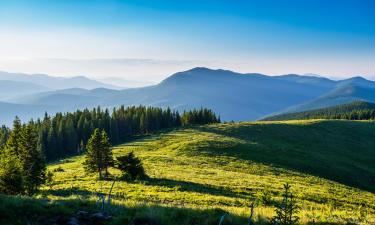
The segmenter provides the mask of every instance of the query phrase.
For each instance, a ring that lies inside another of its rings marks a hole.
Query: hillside
[[[310,101],[287,108],[278,113],[298,112],[316,109],[344,104],[349,103],[355,101],[360,101],[375,102],[375,82],[367,80],[361,77],[354,77],[349,79],[338,81],[334,88],[320,96]]]
[[[225,211],[230,213],[223,224],[246,224],[250,202],[268,193],[273,198],[267,203],[258,203],[255,209],[255,220],[264,224],[266,220],[274,215],[274,204],[281,199],[282,184],[289,182],[302,208],[299,214],[302,224],[308,224],[314,221],[320,224],[342,224],[353,223],[370,224],[375,222],[375,190],[373,184],[375,180],[374,154],[375,144],[372,140],[375,129],[375,122],[336,121],[315,120],[311,121],[236,123],[191,127],[163,132],[138,139],[114,148],[114,157],[119,156],[132,151],[142,159],[149,178],[143,181],[128,183],[121,181],[115,183],[112,200],[116,208],[111,211],[114,215],[113,224],[175,224],[175,220],[182,224],[217,224]],[[23,208],[25,217],[31,212],[35,221],[39,216],[45,218],[72,213],[82,209],[89,210],[97,209],[95,193],[108,193],[113,181],[96,181],[95,177],[85,174],[82,165],[84,156],[78,156],[50,165],[48,169],[55,172],[54,184],[43,188],[39,200],[2,198],[4,202],[0,222],[5,223],[14,219],[23,220],[21,214],[12,213]],[[109,172],[115,177],[120,171],[113,169]]]
[[[351,103],[319,109],[293,113],[289,113],[272,116],[264,118],[265,121],[290,120],[317,119],[341,119],[362,120],[375,119],[375,104],[367,102],[360,101],[356,101]]]

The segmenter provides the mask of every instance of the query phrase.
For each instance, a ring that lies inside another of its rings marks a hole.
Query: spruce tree
[[[18,156],[19,152],[19,142],[21,134],[21,123],[20,119],[16,116],[15,120],[13,122],[13,127],[8,140],[7,139],[6,147],[14,151],[14,154]]]
[[[103,160],[103,168],[105,172],[105,177],[108,177],[109,173],[108,174],[108,169],[109,167],[114,165],[114,163],[112,151],[111,146],[107,133],[103,130],[101,133],[101,148]]]
[[[86,148],[87,149],[85,162],[84,163],[85,168],[87,172],[98,172],[99,179],[103,179],[103,172],[105,173],[104,176],[105,178],[108,174],[108,170],[109,166],[113,165],[113,161],[112,154],[108,137],[105,131],[100,132],[100,131],[97,127],[92,135],[88,141]]]
[[[299,211],[300,207],[297,205],[296,200],[293,194],[290,190],[291,187],[287,182],[284,186],[283,200],[282,200],[281,204],[278,204],[276,210],[276,216],[274,217],[274,221],[281,225],[290,225],[297,224],[300,218],[296,215]]]
[[[38,140],[36,132],[33,126],[34,126],[32,122],[30,122],[21,129],[21,133],[19,143],[19,153],[18,155],[20,160],[25,188],[27,194],[30,195],[34,194],[38,189],[39,186],[45,182],[45,178],[46,166],[44,160],[43,154],[38,147]]]

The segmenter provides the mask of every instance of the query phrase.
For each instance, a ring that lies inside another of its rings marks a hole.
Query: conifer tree
[[[293,194],[290,190],[291,187],[287,182],[284,186],[283,200],[282,200],[281,204],[277,205],[276,212],[276,216],[274,217],[274,221],[281,225],[290,225],[297,224],[299,220],[299,218],[296,214],[298,213],[300,208],[299,207],[296,202],[296,200]]]
[[[101,148],[103,160],[103,168],[105,172],[105,177],[108,177],[109,173],[108,174],[108,169],[109,167],[114,165],[114,163],[112,151],[111,146],[107,133],[103,130],[101,133]]]
[[[19,152],[19,142],[21,134],[21,129],[22,127],[20,119],[16,116],[15,120],[13,122],[13,127],[10,135],[8,141],[7,139],[6,147],[14,151],[14,154],[18,156]]]
[[[21,165],[18,157],[12,149],[6,148],[4,150],[0,156],[0,193],[11,195],[15,195],[24,193],[23,179],[23,175]]]
[[[44,160],[43,154],[38,147],[38,140],[36,132],[34,129],[34,123],[30,122],[22,127],[19,143],[19,157],[23,175],[23,179],[25,187],[26,193],[30,195],[34,194],[38,189],[39,186],[45,182],[45,178],[46,166]]]
[[[91,172],[98,172],[99,179],[103,179],[103,171],[106,178],[108,174],[108,168],[113,165],[113,159],[109,141],[107,134],[103,129],[102,133],[97,127],[92,135],[88,141],[86,148],[87,150],[86,155],[86,159],[84,163],[86,171]]]

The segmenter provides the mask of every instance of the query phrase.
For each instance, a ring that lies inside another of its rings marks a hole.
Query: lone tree
[[[117,163],[117,168],[121,170],[123,174],[122,175],[123,179],[133,180],[140,179],[146,177],[146,176],[141,160],[135,156],[133,152],[131,152],[126,155],[115,158],[117,159],[116,165]]]
[[[274,221],[278,223],[276,224],[283,225],[290,225],[297,224],[299,220],[299,217],[295,215],[298,213],[300,208],[297,204],[294,196],[291,192],[290,189],[291,187],[287,182],[284,186],[283,200],[282,200],[281,204],[277,205],[276,208],[276,216],[274,217]]]
[[[108,175],[108,168],[113,165],[113,159],[109,141],[108,137],[105,131],[100,131],[97,127],[89,139],[86,148],[87,150],[86,155],[86,159],[84,163],[84,166],[87,172],[98,172],[99,176],[99,180],[103,178],[103,172],[105,179]]]

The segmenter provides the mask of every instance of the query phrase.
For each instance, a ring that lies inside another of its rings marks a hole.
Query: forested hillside
[[[110,141],[113,145],[129,140],[135,136],[148,134],[162,129],[173,128],[194,124],[203,124],[220,122],[220,118],[214,114],[211,110],[202,108],[198,110],[186,111],[181,114],[179,112],[155,107],[146,107],[142,106],[136,107],[126,107],[122,106],[118,108],[114,108],[111,112],[107,109],[102,109],[98,107],[91,110],[80,110],[70,113],[57,113],[51,117],[46,113],[43,119],[33,120],[23,124],[18,117],[14,120],[12,130],[4,126],[0,131],[0,150],[5,147],[8,139],[17,141],[20,137],[17,137],[26,126],[30,126],[35,134],[39,149],[44,155],[48,161],[54,160],[84,152],[86,144],[90,136],[96,127],[103,130],[108,134]]]
[[[293,120],[316,119],[336,119],[359,120],[371,120],[375,119],[375,104],[367,102],[360,101],[356,101],[348,104],[344,104],[337,106],[330,107],[319,109],[300,112],[283,114],[267,117],[263,120],[267,121],[268,120]]]

